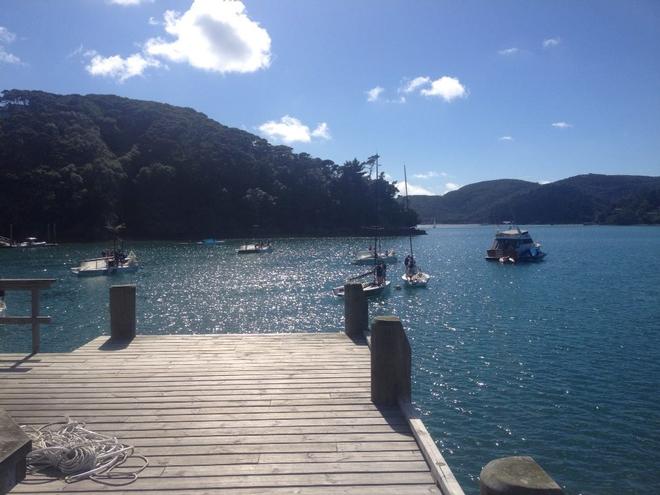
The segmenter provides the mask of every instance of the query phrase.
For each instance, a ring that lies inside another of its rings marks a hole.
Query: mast
[[[408,188],[407,185],[407,173],[405,163],[404,166],[404,170],[405,192],[405,196],[406,212],[410,211],[409,210]],[[413,256],[413,252],[412,235],[411,231],[409,231],[409,236],[410,252],[411,256]]]

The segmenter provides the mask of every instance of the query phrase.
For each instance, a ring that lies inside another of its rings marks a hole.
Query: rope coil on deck
[[[122,444],[117,438],[97,433],[87,429],[85,423],[74,421],[67,417],[67,421],[48,424],[40,428],[21,426],[26,434],[32,439],[33,449],[27,456],[27,468],[31,475],[53,467],[65,475],[64,481],[68,483],[89,479],[102,484],[118,486],[133,483],[148,465],[148,458],[134,452],[134,446]],[[143,465],[132,471],[112,472],[123,464],[130,458],[137,458],[143,460]]]

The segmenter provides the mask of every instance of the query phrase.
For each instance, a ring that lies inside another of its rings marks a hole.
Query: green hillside
[[[551,223],[660,224],[660,177],[586,174],[543,185],[524,181],[505,179],[475,183],[441,196],[410,196],[410,205],[419,215],[423,223],[485,223],[495,223],[505,220],[511,220],[521,223]]]
[[[416,223],[415,213],[407,213],[395,199],[396,187],[383,179],[369,181],[363,163],[353,160],[341,165],[302,153],[294,153],[288,146],[274,146],[256,135],[220,124],[191,109],[106,95],[57,95],[36,91],[4,91],[0,98],[0,218],[0,235],[6,234],[11,223],[17,236],[44,231],[47,223],[56,223],[59,237],[66,239],[94,239],[103,235],[105,223],[125,222],[132,237],[153,238],[248,235],[256,224],[264,234],[299,234],[358,233],[366,225],[380,224],[395,229]]]

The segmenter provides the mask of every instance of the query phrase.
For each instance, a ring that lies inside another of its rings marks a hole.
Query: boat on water
[[[404,282],[406,287],[427,287],[429,281],[432,276],[420,271],[410,275],[405,273],[400,277]]]
[[[395,252],[387,250],[383,252],[378,252],[371,249],[358,252],[352,262],[352,264],[359,265],[368,265],[370,264],[375,265],[381,262],[389,264],[397,263],[398,259]]]
[[[379,284],[374,281],[362,283],[363,291],[367,297],[375,296],[381,294],[387,290],[390,286],[391,282],[386,280],[383,284]],[[344,286],[343,286],[333,288],[333,294],[338,297],[344,297]]]
[[[522,230],[517,226],[509,222],[504,222],[502,227],[497,231],[491,248],[487,250],[485,259],[489,261],[498,261],[502,263],[513,264],[520,262],[530,262],[541,261],[547,254],[541,250],[541,244],[534,241],[527,230]]]
[[[381,262],[374,267],[374,269],[355,277],[351,277],[348,281],[352,281],[372,275],[373,275],[373,280],[362,283],[362,287],[365,294],[368,297],[379,295],[385,292],[390,286],[391,282],[387,280],[387,268],[385,263]],[[333,295],[340,297],[344,297],[344,285],[333,288]]]
[[[33,248],[50,247],[55,246],[58,244],[44,241],[38,241],[36,237],[28,237],[22,242],[15,242],[10,239],[6,238],[0,238],[0,247],[19,248]]]
[[[78,267],[71,268],[72,273],[80,277],[105,276],[120,273],[132,273],[137,271],[139,267],[136,254],[132,250],[126,256],[121,250],[104,252],[101,257],[81,261]]]
[[[423,272],[417,264],[413,250],[412,229],[415,227],[411,227],[411,231],[409,233],[409,243],[410,251],[404,261],[405,270],[403,275],[401,277],[404,282],[406,287],[416,288],[419,287],[426,287],[431,277],[429,274]],[[409,206],[407,182],[407,171],[404,164],[405,201],[406,211],[409,211]]]
[[[197,244],[204,245],[215,245],[222,244],[226,241],[222,240],[218,240],[213,238],[208,238],[197,242]]]
[[[257,243],[245,244],[240,246],[237,250],[237,254],[252,254],[272,252],[273,248],[270,242],[259,242]]]

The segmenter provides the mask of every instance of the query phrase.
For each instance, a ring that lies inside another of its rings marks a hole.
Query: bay
[[[387,295],[370,301],[370,314],[395,314],[404,321],[413,349],[413,397],[425,422],[467,494],[478,494],[478,473],[489,460],[508,455],[531,455],[571,494],[627,494],[652,492],[660,482],[660,247],[660,228],[646,227],[532,226],[529,231],[550,255],[542,263],[512,266],[485,262],[483,256],[495,233],[492,226],[440,226],[413,240],[419,265],[434,277],[427,289],[395,289],[403,269],[402,261],[388,270],[393,287]],[[69,351],[108,331],[108,289],[112,284],[135,283],[138,288],[138,329],[139,333],[326,332],[342,329],[343,305],[330,292],[347,277],[367,270],[349,264],[351,254],[366,247],[368,239],[276,239],[273,254],[236,256],[238,241],[212,246],[166,242],[131,242],[142,266],[138,273],[106,278],[79,279],[69,272],[82,259],[96,256],[108,244],[68,244],[42,250],[0,249],[0,278],[55,278],[58,282],[42,296],[42,313],[53,316],[53,324],[42,327],[42,352]],[[1,326],[0,352],[27,352],[31,348],[29,327]],[[11,314],[29,314],[28,294],[10,292],[5,298]],[[389,238],[383,243],[405,257],[408,238]]]

